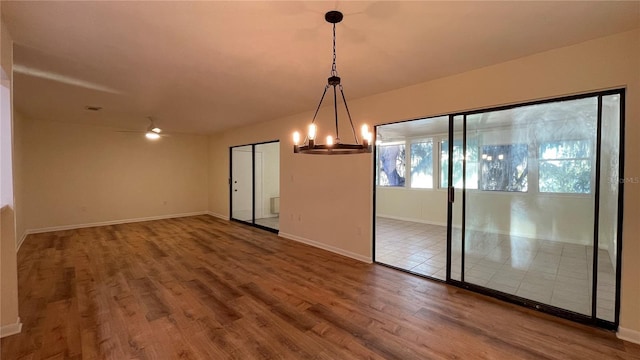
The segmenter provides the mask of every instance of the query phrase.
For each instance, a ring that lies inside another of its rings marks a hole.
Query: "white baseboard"
[[[1,327],[0,328],[0,338],[3,338],[7,336],[14,335],[20,333],[22,328],[22,324],[19,317],[18,317],[16,321],[16,323],[5,325]]]
[[[25,231],[22,235],[20,239],[18,240],[16,248],[16,252],[18,252],[18,251],[27,237],[29,233],[27,232],[29,231]]]
[[[213,211],[208,211],[207,214],[214,217],[225,220],[230,220],[229,216],[224,215],[212,212]]]
[[[371,257],[362,256],[362,255],[339,248],[329,245],[313,240],[308,239],[291,234],[280,232],[278,235],[281,237],[291,240],[299,242],[318,248],[332,252],[341,255],[363,262],[368,263],[372,263]]]
[[[619,327],[617,332],[616,334],[619,339],[635,343],[636,344],[640,344],[640,331]]]
[[[412,222],[427,224],[432,225],[442,226],[446,227],[448,223],[443,223],[428,221],[423,219],[413,218],[409,218],[396,216],[381,214],[377,214],[377,217],[379,217],[396,220]]]
[[[137,218],[123,219],[100,222],[59,226],[42,228],[32,229],[27,229],[18,243],[16,251],[18,250],[28,235],[41,233],[76,229],[103,226],[150,221],[184,217],[211,214],[207,211],[165,215]]]

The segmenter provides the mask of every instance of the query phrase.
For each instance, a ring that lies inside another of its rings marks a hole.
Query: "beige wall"
[[[640,142],[633,139],[640,134],[640,31],[636,30],[530,56],[484,68],[349,102],[351,113],[358,119],[377,124],[567,95],[617,87],[627,87],[626,128],[626,175],[640,176],[640,157],[629,155],[640,153]],[[210,155],[211,159],[209,203],[210,211],[228,217],[228,146],[281,138],[281,209],[280,226],[282,234],[363,259],[371,258],[372,196],[372,161],[370,155],[322,157],[316,156],[294,155],[291,149],[290,133],[306,125],[313,114],[310,112],[267,122],[258,125],[229,130],[210,137]],[[637,304],[640,297],[640,240],[634,235],[640,233],[640,222],[627,220],[624,225],[621,319],[621,327],[640,332],[640,308]],[[640,185],[630,184],[625,189],[625,212],[627,219],[640,211]]]
[[[6,336],[20,331],[20,321],[18,311],[18,296],[16,251],[15,215],[13,194],[3,194],[2,199],[8,198],[6,206],[2,206],[0,221],[0,290],[0,336]],[[8,89],[8,94],[11,98],[12,84],[12,50],[13,42],[2,20],[0,32],[0,55],[2,71],[2,87]],[[7,146],[2,146],[3,171],[11,170],[13,163],[6,164],[7,156],[11,159],[12,135],[2,134],[2,142],[9,140],[9,154],[3,154],[7,150]],[[12,125],[11,112],[11,100],[7,102],[3,101],[1,111],[4,131],[8,130],[4,125],[5,120],[9,122],[9,132]],[[9,175],[3,174],[2,181],[13,181],[11,171],[8,171]],[[13,192],[13,186],[2,186],[2,190]]]
[[[154,141],[147,140],[143,134],[117,132],[113,129],[67,123],[20,118],[20,147],[22,151],[20,168],[21,186],[25,193],[20,208],[20,231],[32,232],[50,228],[201,212],[207,211],[207,191],[208,175],[207,136],[177,134]]]
[[[2,274],[0,281],[1,294],[0,299],[0,338],[20,331],[20,322],[18,310],[17,262],[16,253],[16,245],[15,241],[16,237],[15,228],[15,213],[12,208],[8,206],[4,206],[1,210],[0,223],[0,261]]]
[[[376,215],[386,217],[402,220],[421,222],[436,225],[447,226],[447,191],[440,189],[415,189],[405,188],[377,187],[376,192]]]
[[[22,156],[24,152],[22,139],[24,119],[18,111],[14,111],[13,116],[13,166],[14,192],[16,220],[16,239],[18,247],[25,234],[25,225],[24,216],[22,212],[24,201],[24,185],[22,176],[23,172],[23,165]]]

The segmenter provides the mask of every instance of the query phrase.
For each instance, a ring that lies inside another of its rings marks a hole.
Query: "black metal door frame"
[[[449,114],[448,151],[449,156],[448,167],[447,224],[447,246],[446,283],[487,295],[506,301],[572,320],[577,322],[589,324],[608,329],[616,330],[619,326],[621,273],[624,193],[625,121],[625,102],[626,88],[609,90],[503,106]],[[591,315],[585,315],[513,295],[470,283],[464,281],[465,255],[466,191],[466,184],[467,116],[479,113],[511,109],[525,106],[581,99],[590,97],[597,97],[598,104],[596,146],[595,184],[594,191],[595,202],[594,207],[594,243],[592,289],[592,308]],[[602,111],[602,102],[603,96],[620,95],[620,116],[619,133],[618,216],[617,223],[615,313],[613,322],[597,318],[597,281],[600,175]],[[453,185],[453,166],[454,130],[454,122],[457,117],[462,117],[463,137],[463,174],[461,226],[461,275],[460,280],[451,279],[452,247],[452,231],[453,207],[455,200],[455,189]],[[374,144],[373,169],[372,256],[375,263],[376,194],[377,162],[378,148]],[[392,123],[375,125],[376,139],[379,126],[387,125]],[[381,264],[385,266],[408,272],[407,270],[387,265]],[[441,280],[426,276],[421,276],[437,281]],[[412,121],[417,119],[399,121],[401,122]]]
[[[255,186],[255,156],[256,146],[259,145],[274,143],[279,143],[279,140],[273,140],[262,142],[231,146],[229,148],[229,176],[228,180],[229,190],[229,219],[232,221],[238,222],[272,232],[276,233],[280,230],[268,227],[255,223],[255,203],[256,199]],[[251,155],[252,159],[251,166],[251,177],[252,199],[252,213],[251,220],[247,221],[233,218],[233,148],[247,147],[245,146],[251,146]]]

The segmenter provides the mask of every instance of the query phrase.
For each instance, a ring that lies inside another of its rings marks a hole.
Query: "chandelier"
[[[302,144],[300,144],[301,137],[300,133],[296,131],[293,135],[294,147],[294,153],[334,155],[343,154],[372,153],[372,134],[366,124],[362,125],[361,131],[362,143],[359,142],[355,130],[341,83],[341,79],[338,75],[336,67],[336,23],[339,23],[343,18],[343,14],[338,11],[330,11],[325,14],[325,20],[333,25],[333,59],[331,71],[328,83],[325,87],[321,98],[310,125],[309,125],[307,134]],[[333,87],[333,96],[335,123],[335,137],[331,135],[326,136],[326,144],[321,144],[316,141],[318,133],[318,128],[315,121],[327,91],[331,87]],[[355,141],[355,144],[343,143],[339,136],[338,107],[338,89],[341,95]]]

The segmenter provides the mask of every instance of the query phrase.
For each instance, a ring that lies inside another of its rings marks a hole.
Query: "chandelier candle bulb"
[[[330,135],[329,134],[326,138],[326,143],[328,146],[332,146],[334,144],[334,140],[332,136]]]
[[[316,135],[317,131],[317,126],[314,124],[310,124],[308,130],[308,136],[309,140],[315,140]]]
[[[295,146],[299,145],[300,141],[300,133],[297,131],[296,130],[293,134],[293,141]]]
[[[361,128],[361,133],[363,140],[367,138],[367,134],[369,133],[368,125],[367,124],[363,124]]]
[[[366,136],[364,137],[365,141],[366,139],[367,145],[372,143],[372,138],[373,134],[371,132],[367,132]]]

